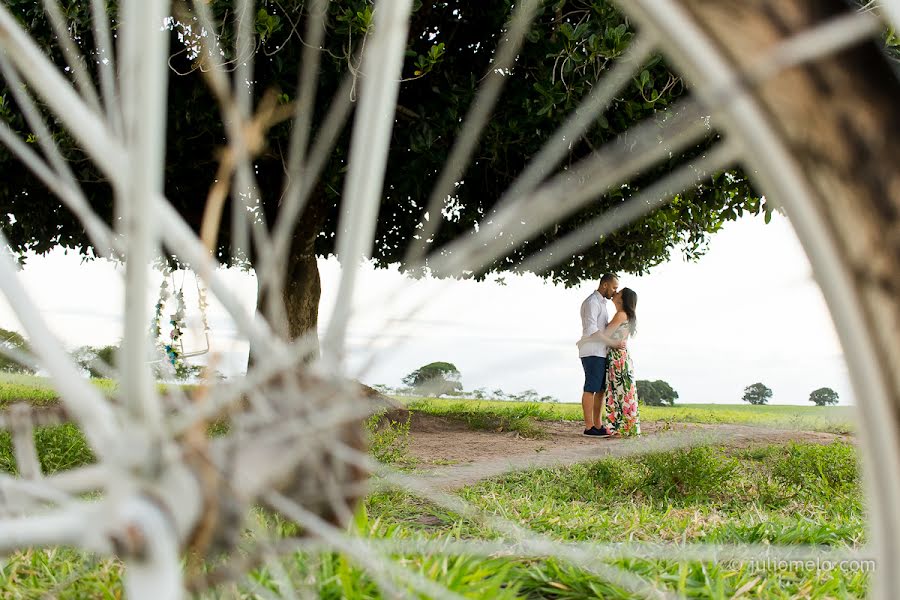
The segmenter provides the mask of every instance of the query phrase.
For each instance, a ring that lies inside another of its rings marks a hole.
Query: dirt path
[[[582,429],[577,422],[539,422],[546,436],[540,439],[522,438],[514,432],[471,431],[462,423],[452,419],[414,413],[411,424],[410,451],[433,484],[446,489],[457,488],[508,472],[538,467],[565,466],[612,456],[625,456],[675,448],[714,444],[737,448],[794,441],[812,443],[829,443],[835,440],[851,441],[851,436],[801,430],[779,430],[741,425],[679,423],[667,427],[662,423],[649,422],[642,424],[642,437],[626,439],[587,438],[581,435]]]

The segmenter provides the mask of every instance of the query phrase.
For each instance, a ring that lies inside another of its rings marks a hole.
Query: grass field
[[[640,406],[639,412],[642,422],[657,421],[707,423],[728,423],[777,428],[844,433],[853,432],[855,407],[845,406],[828,407],[806,406],[766,406],[711,404],[685,404],[672,407]],[[519,425],[528,430],[528,420],[564,420],[581,421],[583,408],[577,404],[469,400],[424,398],[397,398],[412,410],[464,420],[474,428],[488,428],[499,420],[510,425],[509,429],[515,429]]]
[[[706,447],[600,461],[567,468],[526,471],[461,489],[456,494],[488,515],[502,516],[556,542],[615,542],[813,544],[840,549],[860,548],[866,540],[865,511],[853,445],[836,442],[829,445],[770,446],[745,450]],[[602,578],[554,558],[523,559],[409,551],[393,555],[394,562],[465,597],[495,600],[510,598],[630,598],[635,596]],[[672,559],[632,559],[596,560],[640,576],[661,589],[692,598],[840,598],[865,596],[869,578],[865,571],[803,569],[760,570],[748,565],[706,562],[684,562]],[[121,598],[121,566],[115,560],[99,560],[65,548],[26,551],[0,560],[0,598]],[[482,522],[401,492],[379,491],[369,494],[351,530],[365,541],[402,543],[406,540],[436,541],[498,539],[500,534]],[[281,563],[292,584],[327,598],[383,598],[375,581],[343,553],[295,553]],[[827,428],[850,418],[847,408],[711,406],[664,408],[642,407],[642,418],[761,424],[803,422],[803,428]],[[459,417],[475,426],[496,418],[519,420],[578,418],[579,407],[572,405],[419,401],[410,403],[414,409]],[[92,460],[81,434],[72,426],[39,429],[36,442],[46,473]],[[208,597],[266,598],[263,590],[278,591],[273,569],[263,568],[253,572],[253,584],[209,593]],[[373,440],[375,454],[388,462],[403,462],[408,431],[401,428]],[[274,515],[254,510],[253,519],[274,538],[294,530]],[[0,471],[14,472],[9,435],[0,433]],[[35,402],[52,401],[45,389],[33,395]],[[17,382],[16,394],[28,393],[27,381]]]
[[[56,404],[59,396],[48,378],[24,374],[0,373],[0,408],[18,401],[23,401],[36,405]],[[117,388],[117,381],[109,379],[90,379],[91,383],[108,395],[112,394]],[[157,387],[161,393],[173,385],[189,390],[193,385],[177,384],[158,384]]]

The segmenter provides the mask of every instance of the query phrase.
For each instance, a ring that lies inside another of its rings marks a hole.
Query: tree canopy
[[[674,407],[675,400],[679,397],[677,392],[666,382],[662,380],[639,380],[636,382],[638,397],[645,405],[656,406],[661,406],[667,404]]]
[[[839,399],[838,394],[830,388],[826,387],[823,387],[811,392],[809,400],[818,406],[823,406],[837,404]]]
[[[402,380],[404,384],[414,388],[420,393],[439,395],[462,391],[461,375],[458,369],[454,364],[447,362],[433,362],[419,368],[405,376]]]
[[[14,352],[18,351],[27,355],[29,353],[27,340],[18,332],[0,328],[0,344],[6,349]],[[34,372],[30,367],[23,365],[4,354],[0,354],[0,371],[10,373],[25,373],[30,374]]]
[[[771,389],[762,383],[757,382],[745,388],[742,400],[748,402],[752,405],[762,405],[767,404],[774,394]]]
[[[373,254],[379,267],[401,261],[426,218],[441,219],[441,226],[428,248],[435,250],[456,237],[474,231],[523,168],[590,91],[595,82],[619,60],[635,33],[633,25],[604,0],[556,0],[543,2],[478,145],[473,158],[439,215],[423,215],[427,197],[449,154],[510,15],[511,0],[472,2],[415,2]],[[713,181],[688,191],[663,208],[595,244],[540,275],[569,286],[607,271],[641,273],[667,259],[678,248],[690,259],[703,253],[709,235],[746,212],[761,213],[764,204],[741,172],[715,175]],[[195,49],[200,28],[188,8],[172,21],[165,184],[165,194],[193,228],[199,228],[207,192],[215,177],[226,135],[215,99],[204,82]],[[295,303],[301,295],[318,305],[318,277],[313,256],[333,253],[350,136],[344,130],[297,226],[290,259],[286,265],[288,280],[301,282],[285,291],[288,312],[307,311],[292,328],[296,333],[315,326],[316,311]],[[0,214],[7,215],[1,224],[14,252],[46,252],[58,245],[91,252],[83,227],[26,170],[12,165],[12,155],[0,148]],[[581,139],[573,140],[561,170],[587,156],[635,124],[660,114],[687,93],[684,82],[658,55],[649,60]],[[260,2],[254,19],[257,38],[254,89],[256,101],[273,90],[282,104],[297,98],[297,71],[304,45],[301,39],[308,2]],[[329,3],[328,25],[313,123],[321,123],[332,97],[347,73],[359,65],[356,56],[372,26],[372,5],[366,0],[337,0]],[[509,270],[556,239],[621,204],[646,182],[641,177],[598,196],[586,207],[488,266],[486,272]],[[291,125],[285,122],[270,129],[263,153],[255,161],[260,212],[271,226],[282,196]],[[108,222],[113,219],[110,187],[64,130],[52,131],[94,207]],[[15,0],[5,3],[58,65],[65,63],[39,2]],[[78,44],[87,55],[94,49],[88,0],[62,0],[61,5]],[[208,4],[220,29],[216,39],[229,66],[235,62],[235,28],[231,0],[210,0]],[[0,90],[0,117],[25,139],[34,138],[4,81]],[[645,175],[663,173],[703,153],[718,135],[712,130],[708,138]],[[225,209],[216,257],[227,263],[233,261],[229,210]],[[116,1],[110,1],[111,14],[115,20]]]

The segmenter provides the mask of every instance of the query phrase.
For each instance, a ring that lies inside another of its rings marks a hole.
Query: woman
[[[632,362],[626,348],[609,347],[607,358],[607,374],[604,401],[606,412],[602,422],[610,435],[640,435],[640,426],[638,412],[638,400]],[[636,293],[629,288],[625,288],[614,295],[612,300],[617,310],[605,331],[606,335],[615,340],[625,340],[635,334],[637,321],[635,312],[637,299]]]

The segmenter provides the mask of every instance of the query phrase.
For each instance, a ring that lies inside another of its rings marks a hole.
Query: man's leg
[[[595,426],[599,429],[603,423],[602,419],[605,408],[606,392],[606,358],[601,358],[602,364],[601,362],[600,387],[600,391],[595,393],[593,404],[593,419]]]
[[[584,416],[585,429],[589,429],[594,425],[593,416],[595,411],[594,400],[595,392],[583,392],[582,397],[583,416]]]
[[[596,427],[599,428],[603,423],[602,419],[605,408],[605,392],[598,392],[594,394],[593,407],[593,420]]]

